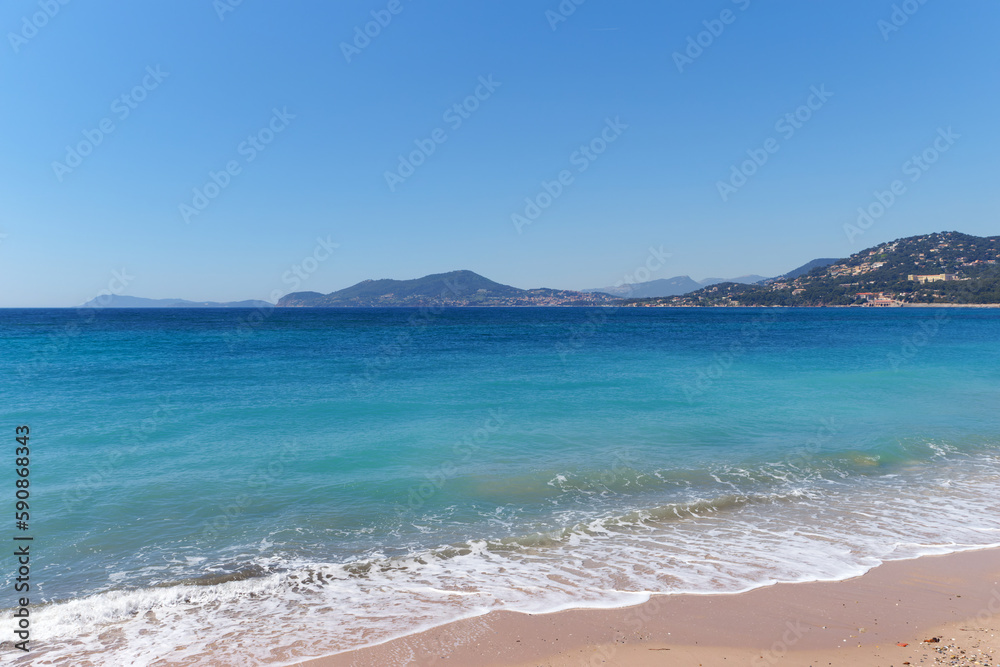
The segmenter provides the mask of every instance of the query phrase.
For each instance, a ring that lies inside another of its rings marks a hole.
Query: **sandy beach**
[[[655,596],[641,606],[604,610],[572,610],[542,615],[496,612],[450,624],[376,646],[300,663],[305,667],[436,665],[526,667],[697,665],[704,667],[739,665],[856,665],[860,666],[945,665],[995,665],[1000,657],[1000,548],[885,563],[862,576],[845,581],[779,584],[739,594]]]

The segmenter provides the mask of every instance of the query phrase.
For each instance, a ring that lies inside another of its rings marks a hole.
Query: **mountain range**
[[[297,292],[283,296],[276,307],[453,307],[476,306],[599,306],[603,305],[662,306],[793,306],[947,304],[1000,304],[1000,237],[978,237],[956,232],[944,232],[904,238],[867,249],[843,259],[818,258],[773,279],[752,275],[722,281],[711,277],[697,283],[687,275],[635,284],[584,290],[522,289],[498,283],[466,269],[409,280],[382,279],[367,280],[331,293]],[[149,299],[127,296],[105,296],[88,302],[85,307],[124,308],[270,308],[273,304],[257,300],[230,302],[197,302],[180,299]]]
[[[793,279],[806,274],[816,268],[824,268],[842,260],[835,258],[819,258],[811,261],[787,273],[772,279],[765,279],[761,281],[756,281],[762,283]],[[732,282],[742,282],[737,280]]]
[[[624,284],[600,288],[591,288],[580,291],[587,293],[603,293],[624,298],[648,298],[681,295],[695,291],[703,287],[726,282],[731,282],[745,284],[750,284],[768,279],[763,276],[755,275],[748,275],[730,279],[708,278],[701,281],[695,281],[686,275],[663,279],[658,279],[640,283]]]
[[[278,301],[277,307],[349,307],[450,306],[551,306],[602,305],[617,302],[617,298],[604,294],[542,288],[527,290],[497,283],[471,271],[461,270],[410,280],[367,280],[352,286],[326,295],[315,292],[299,292],[286,295]]]
[[[685,295],[648,299],[632,299],[628,305],[649,306],[837,306],[861,305],[874,306],[956,304],[1000,304],[1000,236],[978,237],[956,232],[943,232],[903,238],[867,249],[828,264],[826,260],[817,260],[783,276],[752,285],[729,283],[710,286]]]
[[[152,299],[139,297],[119,295],[111,295],[96,298],[89,301],[80,307],[87,308],[249,308],[272,307],[271,303],[258,300],[248,300],[233,302],[197,302],[180,299]]]

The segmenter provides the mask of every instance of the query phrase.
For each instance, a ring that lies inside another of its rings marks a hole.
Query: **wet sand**
[[[1000,548],[886,563],[857,578],[836,582],[779,584],[739,594],[719,595],[659,595],[638,606],[606,610],[581,609],[545,614],[497,612],[452,623],[375,646],[301,663],[305,667],[388,667],[398,665],[453,665],[465,667],[528,667],[694,665],[705,667],[744,665],[820,666],[825,665],[891,666],[916,665],[999,665],[1000,656]]]

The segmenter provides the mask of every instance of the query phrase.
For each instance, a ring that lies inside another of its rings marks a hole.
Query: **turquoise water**
[[[114,665],[195,662],[210,653],[236,664],[277,663],[344,650],[493,609],[544,611],[573,606],[612,606],[641,601],[653,592],[734,592],[773,582],[849,578],[883,561],[1000,543],[1000,311],[967,309],[676,310],[672,309],[460,309],[429,312],[402,310],[145,311],[0,310],[3,424],[13,442],[15,425],[31,426],[35,597],[35,658]],[[5,567],[3,589],[11,591],[13,572]]]

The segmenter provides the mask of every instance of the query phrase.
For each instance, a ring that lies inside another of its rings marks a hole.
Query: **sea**
[[[610,308],[0,310],[0,437],[7,439],[0,475],[1,537],[8,545],[1,563],[0,655],[11,665],[281,665],[358,648],[496,610],[531,612],[634,605],[656,594],[735,593],[776,583],[853,578],[884,562],[1000,545],[1000,310],[952,308],[678,309]],[[18,575],[14,537],[31,537],[29,592],[14,593]],[[15,524],[16,469],[29,466],[29,521]],[[14,612],[29,597],[31,653],[18,650]],[[29,427],[29,461],[16,463],[16,428]],[[412,653],[399,658],[400,666],[438,658]]]

